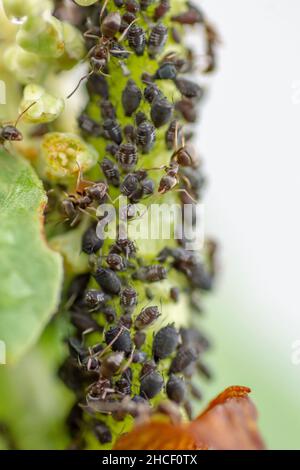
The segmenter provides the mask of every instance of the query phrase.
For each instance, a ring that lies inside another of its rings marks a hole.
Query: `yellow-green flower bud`
[[[63,37],[65,49],[64,55],[59,59],[59,64],[62,69],[68,69],[72,67],[78,63],[84,56],[86,52],[84,39],[80,31],[67,22],[63,22]]]
[[[20,106],[20,113],[27,109],[33,102],[37,102],[32,106],[30,107],[24,115],[23,120],[29,123],[48,123],[53,121],[60,115],[64,108],[64,103],[63,99],[55,97],[46,92],[44,88],[38,85],[34,84],[30,84],[25,87],[23,95],[23,99]]]
[[[51,0],[2,0],[4,11],[9,20],[14,22],[21,23],[30,15],[38,16],[46,12],[51,12],[53,8],[53,4]]]
[[[98,156],[97,151],[91,146],[87,144],[79,137],[75,134],[54,132],[45,135],[42,142],[42,152],[41,159],[42,171],[47,178],[58,181],[78,174],[79,168],[83,172],[87,171],[97,164]]]
[[[17,34],[16,39],[17,43],[24,49],[30,52],[38,54],[40,57],[49,58],[57,58],[63,55],[64,51],[63,28],[62,24],[59,20],[52,16],[46,19],[46,18],[31,15],[21,27]]]
[[[14,74],[14,76],[20,83],[25,84],[32,82],[39,82],[45,74],[48,67],[48,65],[45,61],[41,61],[39,57],[35,54],[26,51],[17,45],[12,45],[5,50],[3,57],[3,61],[4,65],[8,70]]]
[[[92,5],[98,1],[99,0],[75,0],[75,4],[76,3],[81,6],[88,6]]]

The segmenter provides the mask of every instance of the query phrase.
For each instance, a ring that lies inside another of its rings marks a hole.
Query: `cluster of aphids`
[[[171,302],[178,302],[182,292],[208,291],[212,288],[215,272],[215,246],[212,242],[207,250],[208,262],[204,264],[197,254],[186,249],[184,240],[175,248],[165,247],[150,264],[139,258],[134,242],[119,235],[109,247],[99,235],[99,218],[97,223],[89,225],[82,238],[82,251],[90,256],[91,272],[76,277],[71,284],[68,295],[68,304],[75,335],[69,339],[70,355],[60,370],[61,377],[77,395],[78,400],[71,412],[69,422],[74,438],[79,436],[84,426],[89,426],[102,444],[109,443],[113,437],[107,423],[95,419],[95,413],[110,414],[116,421],[123,421],[128,415],[135,416],[152,413],[151,400],[159,394],[169,399],[168,406],[162,399],[160,412],[176,413],[176,407],[182,406],[191,414],[189,398],[192,394],[199,399],[201,394],[190,381],[196,369],[209,378],[210,373],[202,361],[202,354],[209,346],[207,339],[194,328],[177,328],[163,320],[163,309],[155,295],[155,283],[160,283],[176,271],[182,278],[182,284],[171,288],[169,294]],[[164,16],[169,14],[169,0],[161,0],[155,3],[150,0],[114,0],[117,11],[106,12],[106,4],[83,10],[89,12],[87,19],[81,20],[80,26],[86,38],[89,50],[90,71],[88,75],[87,88],[92,102],[98,104],[99,119],[91,119],[89,107],[77,119],[83,136],[104,139],[106,153],[99,162],[104,181],[87,182],[79,175],[76,191],[63,200],[63,209],[73,226],[84,213],[92,214],[91,209],[113,199],[110,193],[123,195],[128,198],[127,219],[136,217],[134,204],[151,195],[159,197],[172,190],[179,190],[182,202],[190,202],[199,199],[203,183],[198,160],[189,143],[183,124],[196,122],[196,106],[204,92],[198,85],[182,75],[193,70],[193,58],[191,53],[184,57],[172,52],[162,55],[169,35],[176,41],[181,41],[180,32],[182,25],[203,24],[207,33],[208,26],[201,12],[188,3],[183,13],[172,17],[170,30],[163,24]],[[132,53],[139,57],[145,54],[157,62],[157,70],[151,74],[144,71],[138,85],[128,74],[126,60]],[[143,156],[155,150],[158,129],[163,129],[168,159],[160,168],[143,168]],[[123,109],[127,124],[121,126],[119,110],[112,103],[117,101],[110,82],[111,60],[120,64],[126,83],[118,100]],[[174,103],[165,97],[160,86],[163,80],[172,81],[179,93],[181,98]],[[103,340],[90,347],[89,334],[98,333]],[[149,175],[154,169],[162,172],[157,185]],[[209,55],[213,55],[215,41],[211,39]],[[141,16],[148,26],[147,31],[139,22]],[[91,416],[89,420],[83,419],[83,409]],[[145,298],[149,303],[140,307]],[[138,293],[144,292],[142,300]]]

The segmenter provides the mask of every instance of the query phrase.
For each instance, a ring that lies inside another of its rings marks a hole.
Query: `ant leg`
[[[88,78],[93,74],[95,73],[93,69],[92,71],[87,74],[86,74],[82,77],[81,78],[78,83],[74,90],[68,95],[66,99],[70,99],[78,89],[83,81]]]
[[[120,329],[117,334],[112,340],[100,353],[97,353],[93,356],[97,356],[99,357],[103,356],[104,353],[109,350],[109,349],[115,342],[117,340],[124,330],[128,330],[127,329],[123,324],[120,328]]]
[[[125,364],[120,371],[120,374],[123,374],[129,367],[132,362],[133,358],[133,355],[135,350],[135,346],[133,346],[133,347],[128,360],[127,360]]]
[[[184,175],[180,175],[181,179],[187,184],[188,189],[191,189],[191,183],[189,179]]]
[[[104,14],[107,4],[108,4],[108,0],[105,0],[101,9],[99,19],[99,23],[101,23],[102,18]]]
[[[191,196],[191,194],[185,189],[181,188],[179,189],[175,189],[176,192],[182,192],[186,194],[195,204],[198,204],[198,201]]]

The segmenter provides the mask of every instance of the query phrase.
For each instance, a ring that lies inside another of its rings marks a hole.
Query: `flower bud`
[[[38,124],[39,123],[48,123],[53,121],[60,115],[64,108],[64,103],[63,99],[55,97],[46,92],[44,88],[38,85],[34,84],[30,84],[25,87],[23,95],[23,99],[20,106],[20,113],[27,109],[33,102],[37,102],[28,109],[24,115],[23,119],[25,122]]]
[[[59,58],[64,52],[63,29],[62,23],[59,20],[52,16],[46,19],[38,16],[30,16],[21,27],[17,34],[16,38],[17,44],[27,51],[38,54],[40,57],[47,58]]]
[[[74,176],[78,174],[79,169],[83,172],[87,171],[93,167],[97,162],[98,158],[98,154],[94,147],[87,144],[79,137],[75,134],[54,132],[45,135],[42,144],[42,171],[48,179],[57,180],[63,179]]]
[[[20,23],[26,20],[29,15],[38,16],[45,12],[50,12],[53,8],[53,4],[51,0],[2,0],[4,11],[8,19],[13,22]]]
[[[67,22],[62,22],[63,30],[63,37],[65,50],[63,56],[59,60],[60,67],[63,69],[68,69],[72,67],[78,63],[84,56],[86,51],[85,48],[85,43],[82,35],[79,30]]]
[[[20,83],[25,84],[32,82],[39,82],[45,74],[47,69],[48,65],[45,61],[41,61],[38,55],[28,52],[23,49],[17,45],[12,45],[5,50],[3,56],[3,62],[5,66],[8,70],[14,74],[14,76]]]

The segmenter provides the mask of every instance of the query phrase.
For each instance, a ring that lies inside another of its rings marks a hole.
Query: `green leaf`
[[[43,209],[47,200],[42,184],[28,163],[24,160],[1,150],[0,155],[0,271],[0,340],[4,341],[6,346],[6,362],[13,362],[20,358],[26,351],[38,338],[49,319],[56,309],[59,301],[62,278],[62,261],[60,255],[52,251],[47,245],[43,231]]]

